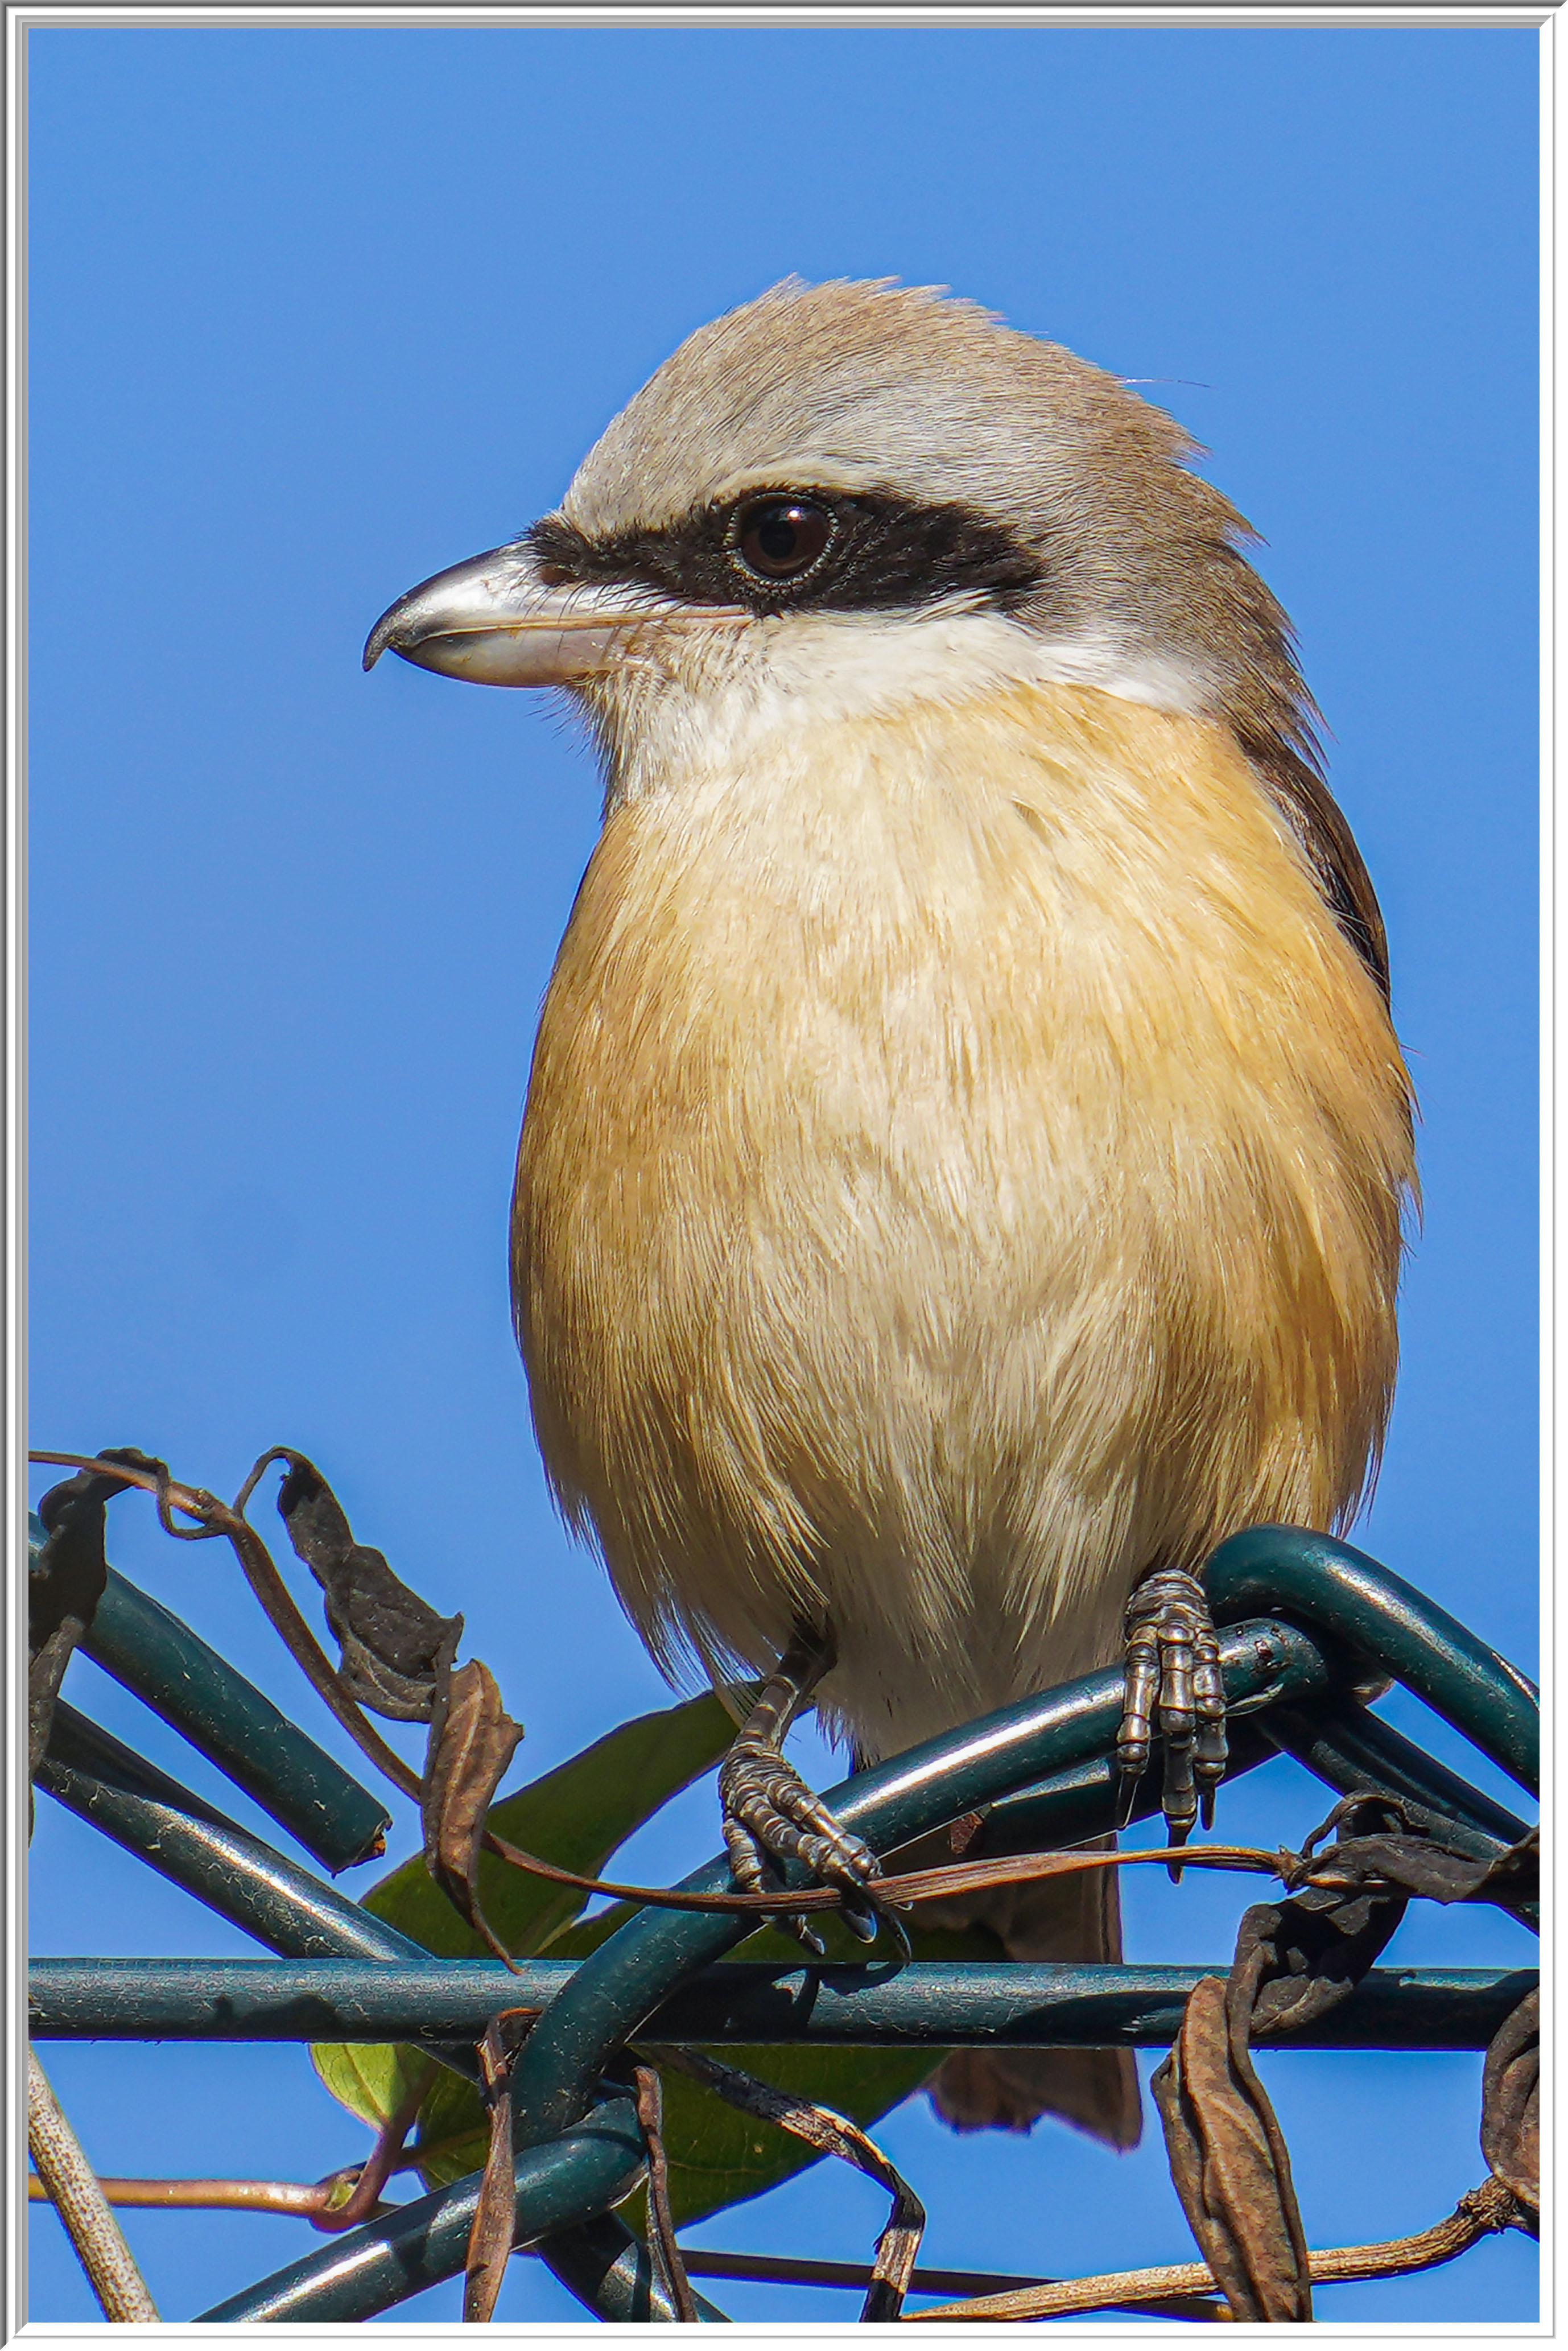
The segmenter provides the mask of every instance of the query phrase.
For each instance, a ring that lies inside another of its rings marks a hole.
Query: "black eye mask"
[[[574,581],[637,584],[689,603],[747,604],[761,614],[802,610],[852,611],[916,610],[952,595],[965,595],[999,611],[1012,611],[1040,586],[1047,569],[1041,557],[1006,528],[961,505],[919,505],[889,496],[782,486],[748,492],[740,502],[698,509],[664,528],[592,538],[558,517],[545,517],[525,536],[540,567]]]

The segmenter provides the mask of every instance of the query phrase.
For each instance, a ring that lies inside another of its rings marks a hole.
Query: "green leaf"
[[[667,2069],[663,2073],[665,2139],[674,2218],[682,2227],[764,2192],[826,2158],[783,2129],[730,2106],[690,2077]],[[713,2046],[707,2053],[807,2100],[825,2105],[868,2127],[921,2088],[946,2054],[939,2048],[888,2049],[769,2045]],[[996,1959],[1005,1956],[998,1939],[987,1929],[926,1930],[909,1926],[913,1955],[918,1960]],[[740,1945],[734,1958],[800,1964],[800,1948],[769,1929]],[[837,1919],[817,1914],[815,1921],[834,1964],[865,1959],[865,1949]],[[622,2210],[629,2226],[641,2226],[641,2197]]]
[[[421,2106],[413,2147],[422,2179],[428,2189],[447,2186],[484,2168],[488,2156],[489,2121],[476,2089],[458,2076],[443,2068]]]
[[[407,2096],[418,2074],[429,2065],[429,2057],[403,2045],[350,2043],[314,2045],[309,2052],[317,2073],[332,2095],[349,2110],[379,2129]]]
[[[622,1844],[664,1802],[716,1763],[734,1739],[734,1722],[713,1694],[628,1722],[488,1811],[488,1827],[521,1849],[583,1875],[597,1876]],[[516,1956],[538,1956],[579,1915],[588,1896],[525,1874],[486,1853],[480,1858],[478,1885],[483,1907],[499,1937]],[[434,1952],[453,1958],[489,1956],[486,1947],[433,1882],[420,1855],[396,1868],[366,1893],[364,1906]]]
[[[665,2069],[662,2074],[672,2214],[680,2228],[760,2195],[826,2158],[777,2126],[729,2105],[685,2074]],[[941,2062],[943,2051],[818,2050],[727,2045],[706,2053],[803,2098],[825,2105],[868,2127],[915,2092]],[[636,2209],[623,2208],[622,2218],[637,2232],[644,2226],[640,2195]]]
[[[513,1844],[585,1875],[597,1875],[640,1823],[719,1759],[733,1739],[733,1723],[716,1698],[708,1696],[627,1724],[490,1811],[491,1824]],[[682,2225],[758,2195],[824,2158],[779,2127],[740,2113],[682,2074],[664,2074],[664,2124],[674,2213]],[[712,2049],[716,2057],[869,2126],[915,2091],[941,2062],[942,2051],[775,2046]],[[623,1925],[633,1906],[618,1903],[583,1920],[583,1896],[517,1873],[487,1855],[481,1863],[481,1890],[486,1914],[516,1955],[586,1956]],[[484,2166],[489,2128],[476,2089],[443,2068],[421,2105],[413,2148],[426,2187],[445,2186]],[[351,2044],[318,2046],[310,2053],[322,2081],[339,2101],[376,2128],[400,2105],[428,2058],[413,2049]],[[395,1869],[365,1896],[365,1906],[443,1957],[486,1957],[485,1946],[436,1888],[418,1856]],[[921,1959],[998,1959],[1002,1946],[988,1930],[940,1931],[911,1928],[913,1953]],[[737,1947],[735,1959],[800,1966],[800,1947],[773,1929],[761,1929]],[[865,1949],[834,1917],[817,1916],[831,1963],[859,1960]],[[641,2193],[623,2209],[629,2224],[641,2226]]]
[[[489,1827],[514,1844],[581,1875],[598,1875],[614,1851],[664,1802],[716,1762],[734,1738],[734,1722],[713,1694],[628,1722],[527,1787],[490,1808]],[[578,1916],[587,1897],[574,1888],[557,1886],[485,1854],[479,1864],[479,1888],[485,1914],[515,1956],[538,1956]],[[402,2102],[428,2058],[410,2048],[373,2044],[319,2044],[310,2051],[316,2070],[333,2097],[378,2129]],[[420,1855],[390,1872],[363,1896],[364,1906],[436,1955],[452,1958],[489,1957],[487,1948],[432,1880]],[[477,2092],[444,2070],[421,2109],[417,2144],[447,2140],[467,2129],[482,2141],[486,2132]],[[465,2160],[449,2174],[455,2179],[476,2166]]]

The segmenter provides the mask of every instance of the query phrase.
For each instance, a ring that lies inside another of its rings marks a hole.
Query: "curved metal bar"
[[[180,1618],[110,1566],[103,1593],[78,1648],[213,1762],[332,1874],[382,1854],[392,1816],[379,1798],[367,1790]],[[34,1510],[28,1516],[29,1562],[37,1562],[48,1537]]]
[[[463,2270],[482,2177],[476,2173],[449,2189],[426,2196],[343,2236],[200,2314],[195,2325],[305,2322],[318,2325],[364,2321]],[[517,2233],[521,2242],[591,2220],[631,2194],[643,2174],[644,2147],[632,2101],[622,2095],[610,2099],[565,2135],[518,2158],[516,2172]]]
[[[1354,1702],[1320,1701],[1270,1709],[1263,1727],[1280,1750],[1292,1755],[1329,1785],[1343,1792],[1388,1792],[1402,1798],[1418,1824],[1479,1859],[1490,1858],[1527,1835],[1527,1824],[1456,1775],[1367,1708]],[[1532,1932],[1540,1932],[1540,1905],[1533,1903],[1498,1904]]]
[[[111,1569],[91,1625],[79,1645],[82,1651],[204,1754],[321,1864],[333,1874],[382,1855],[392,1817],[385,1806],[165,1607]]]
[[[49,1745],[37,1782],[52,1796],[214,1910],[277,1952],[291,1957],[342,1957],[426,1962],[428,1952],[357,1903],[345,1897],[148,1763],[73,1708],[57,1703]]]
[[[1275,1573],[1299,1610],[1311,1613],[1316,1635],[1303,1652],[1278,1620],[1249,1624],[1221,1638],[1220,1652],[1228,1705],[1319,1695],[1344,1676],[1335,1635],[1342,1629],[1384,1659],[1375,1634],[1386,1636],[1389,1665],[1463,1729],[1475,1721],[1484,1752],[1520,1757],[1529,1748],[1528,1690],[1521,1677],[1419,1595],[1348,1547],[1269,1530],[1269,1541],[1230,1561],[1218,1581],[1223,1604],[1236,1604],[1245,1573]],[[1123,1676],[1112,1670],[1090,1677],[915,1750],[827,1794],[831,1808],[880,1852],[888,1851],[994,1797],[1090,1760],[1111,1746],[1122,1701]],[[519,2144],[538,2143],[570,2123],[606,2057],[655,2003],[741,1938],[727,1921],[637,1912],[554,2001],[522,2053],[514,2084]],[[547,2243],[539,2250],[570,2284],[573,2260],[571,2247]],[[705,1890],[727,1882],[726,1865],[718,1861],[684,1883]],[[1500,1741],[1485,1710],[1506,1716]]]
[[[680,2323],[663,2284],[655,2278],[646,2245],[632,2237],[612,2211],[596,2220],[550,2237],[549,2265],[559,2280],[605,2324]],[[693,2299],[700,2323],[728,2323],[727,2315],[693,2289]]]
[[[1109,1668],[994,1714],[843,1783],[825,1796],[838,1818],[882,1853],[894,1848],[999,1794],[1086,1761],[1113,1743],[1124,1698],[1122,1673]],[[590,1958],[546,2011],[519,2055],[512,2083],[520,2146],[538,2145],[568,2128],[585,2109],[604,2065],[656,2007],[746,1935],[749,1922],[718,1915],[642,1909]],[[1335,1663],[1320,1639],[1267,1619],[1233,1628],[1221,1638],[1221,1659],[1229,1701],[1316,1694],[1335,1679]],[[682,1883],[703,1891],[728,1885],[727,1863],[717,1858]]]
[[[62,1802],[258,1940],[292,1957],[351,1956],[406,1964],[429,1964],[431,1954],[359,1905],[342,1897],[152,1767],[68,1706],[60,1704],[37,1782]],[[476,2175],[346,2237],[204,2314],[208,2321],[229,2323],[298,2318],[322,2324],[367,2318],[463,2269],[481,2176]],[[632,2106],[623,2100],[517,2165],[519,2233],[563,2233],[574,2249],[582,2226],[628,2195],[642,2172],[643,2146]],[[612,2307],[673,2321],[675,2314],[651,2281],[647,2255],[618,2223],[605,2222],[617,2233],[614,2250],[598,2265]],[[421,2046],[454,2070],[472,2075],[477,2069],[471,2049],[421,2037]],[[723,2320],[716,2306],[697,2297],[705,2319]]]
[[[1419,1808],[1452,1844],[1484,1859],[1521,1841],[1529,1825],[1437,1761],[1357,1700],[1348,1698],[1311,1701],[1271,1708],[1260,1721],[1260,1733],[1278,1750],[1293,1756],[1327,1784],[1343,1793],[1369,1792],[1393,1793]]]
[[[642,2035],[652,2043],[912,2047],[994,2046],[1042,2047],[1168,2046],[1178,2031],[1186,1998],[1204,1974],[1225,1974],[1227,1962],[1193,1966],[1033,1963],[1006,1961],[809,1966],[727,1963],[706,1970],[649,2018]],[[477,2040],[497,2010],[514,2004],[542,2006],[563,1990],[583,1962],[528,1959],[512,1974],[497,1960],[428,1960],[422,1966],[380,1962],[41,1959],[31,1965],[28,2028],[33,2040],[137,2040],[400,2042]],[[1289,2047],[1483,2048],[1538,1979],[1532,1970],[1375,1969],[1318,2027],[1292,2032]]]
[[[1260,1526],[1233,1536],[1217,1550],[1202,1573],[1205,1588],[1216,1615],[1232,1620],[1272,1611],[1338,1637],[1376,1660],[1533,1795],[1539,1792],[1539,1694],[1528,1678],[1413,1586],[1352,1546],[1326,1535],[1290,1527]]]
[[[998,1799],[989,1806],[975,1836],[965,1846],[965,1858],[975,1860],[1063,1848],[1162,1813],[1161,1774],[1151,1770],[1138,1785],[1129,1810],[1113,1754],[1104,1754]],[[1266,1718],[1239,1717],[1230,1724],[1226,1785],[1279,1755],[1280,1749],[1261,1726]]]
[[[1348,1694],[1270,1708],[1262,1714],[1237,1717],[1231,1724],[1225,1785],[1281,1753],[1291,1755],[1339,1793],[1378,1791],[1402,1796],[1441,1823],[1448,1840],[1483,1858],[1505,1848],[1525,1835],[1528,1824],[1427,1754]],[[1119,1823],[1119,1781],[1113,1757],[1104,1756],[995,1802],[965,1853],[976,1859],[1060,1847],[1105,1833]],[[1161,1798],[1155,1774],[1146,1774],[1127,1819],[1134,1822],[1159,1813]]]
[[[547,2262],[554,2275],[605,2324],[681,2323],[663,2283],[655,2276],[646,2244],[632,2235],[612,2210],[591,2221],[552,2234]],[[728,2316],[694,2288],[692,2298],[700,2323],[729,2324]],[[529,2252],[542,2252],[543,2248],[530,2245]]]

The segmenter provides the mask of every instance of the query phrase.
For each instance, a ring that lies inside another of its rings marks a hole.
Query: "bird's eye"
[[[768,580],[797,580],[811,569],[826,551],[832,534],[831,517],[823,507],[808,500],[775,497],[756,504],[740,516],[735,542],[743,561],[752,572]]]

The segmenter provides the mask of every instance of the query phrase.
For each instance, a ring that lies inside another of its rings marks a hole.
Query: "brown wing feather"
[[[1239,744],[1297,839],[1325,900],[1341,928],[1376,982],[1386,1002],[1390,996],[1390,977],[1385,929],[1374,887],[1349,826],[1321,775],[1295,750],[1273,735],[1252,735],[1238,728]]]

